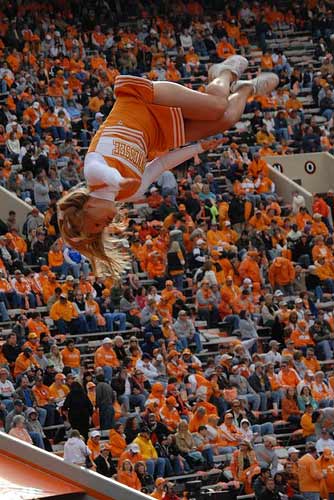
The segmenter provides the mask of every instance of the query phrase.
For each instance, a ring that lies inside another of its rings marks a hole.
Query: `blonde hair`
[[[85,229],[85,216],[83,211],[85,203],[89,200],[89,189],[79,185],[74,188],[58,201],[58,222],[61,235],[65,243],[85,256],[90,260],[94,274],[99,275],[111,275],[114,279],[119,279],[121,274],[128,266],[130,256],[122,252],[118,245],[118,240],[114,238],[105,230],[100,233],[88,233]],[[117,230],[117,232],[123,232],[127,227],[119,221],[108,226],[109,230]]]

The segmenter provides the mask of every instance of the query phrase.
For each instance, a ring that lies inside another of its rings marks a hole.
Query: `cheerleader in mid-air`
[[[264,73],[252,80],[238,80],[249,65],[246,58],[235,55],[209,69],[209,83],[204,94],[171,82],[152,82],[146,79],[132,76],[120,76],[116,78],[114,90],[116,101],[110,113],[93,138],[84,161],[84,176],[88,187],[75,187],[58,202],[58,215],[60,231],[65,243],[89,258],[96,273],[104,271],[118,276],[124,267],[124,255],[117,250],[117,245],[111,242],[108,227],[118,216],[117,202],[136,201],[142,199],[149,185],[156,180],[163,171],[173,168],[196,154],[215,145],[210,142],[204,142],[182,148],[187,142],[196,142],[227,130],[241,118],[248,98],[253,95],[266,95],[275,89],[280,81],[275,73]]]

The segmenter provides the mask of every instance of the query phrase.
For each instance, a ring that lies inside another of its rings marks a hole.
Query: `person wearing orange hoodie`
[[[293,287],[292,287],[295,277],[295,270],[293,265],[291,261],[284,257],[279,257],[275,258],[269,268],[268,275],[269,280],[271,285],[275,290],[280,289],[284,291],[286,295],[293,295]]]
[[[198,432],[199,427],[205,425],[203,426],[207,425],[208,421],[208,416],[206,408],[199,406],[195,411],[192,417],[189,422],[189,430],[191,433],[196,432]]]
[[[243,280],[247,278],[251,279],[253,283],[258,283],[262,284],[262,278],[260,268],[257,261],[258,259],[258,252],[253,250],[247,252],[246,258],[244,258],[239,266],[238,271],[241,279]]]
[[[179,413],[176,407],[178,406],[176,398],[173,396],[169,396],[166,400],[165,405],[161,408],[160,412],[160,416],[161,420],[166,426],[170,432],[175,432],[181,420]]]
[[[259,153],[254,153],[253,158],[253,160],[249,163],[248,168],[248,174],[254,178],[256,180],[261,172],[265,178],[269,176],[269,171],[267,162],[261,158]]]
[[[159,412],[165,404],[166,399],[165,396],[165,392],[164,385],[159,382],[155,382],[151,387],[151,392],[148,397],[146,404],[152,402],[156,402],[158,406]]]
[[[269,228],[270,224],[270,220],[268,216],[264,213],[263,214],[260,210],[256,210],[254,215],[248,221],[249,225],[257,231],[264,231]]]
[[[127,459],[123,461],[121,468],[117,473],[117,481],[129,487],[139,491],[141,490],[141,484],[139,479],[136,473],[130,460]]]
[[[124,435],[124,425],[120,422],[116,422],[114,426],[109,433],[109,442],[105,445],[111,453],[113,458],[118,458],[122,455],[126,448],[126,441]]]
[[[94,364],[95,368],[102,366],[106,382],[110,382],[113,374],[113,369],[118,368],[120,364],[115,352],[112,347],[114,342],[109,338],[107,337],[103,339],[102,344],[95,352],[94,359]]]

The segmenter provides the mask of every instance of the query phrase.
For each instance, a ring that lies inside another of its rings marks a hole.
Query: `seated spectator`
[[[275,444],[276,446],[276,441],[275,437],[271,436],[264,436],[263,444],[257,444],[254,448],[257,460],[260,467],[266,467],[270,469],[272,475],[276,475],[278,464],[278,458],[274,448]]]
[[[114,464],[112,460],[112,456],[109,450],[103,443],[100,447],[100,453],[95,457],[94,461],[96,468],[96,472],[104,476],[109,478],[113,477],[116,472],[116,469]]]
[[[87,460],[91,461],[90,455],[91,455],[90,451],[88,447],[82,439],[78,430],[73,429],[70,434],[69,439],[65,442],[64,449],[64,460],[65,462],[81,466],[86,467]]]

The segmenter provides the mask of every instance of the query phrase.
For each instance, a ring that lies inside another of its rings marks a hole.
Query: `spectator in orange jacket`
[[[54,273],[50,272],[48,275],[48,280],[44,283],[42,287],[43,297],[44,303],[47,304],[50,297],[54,295],[55,294],[55,290],[59,287],[59,284]]]
[[[66,346],[61,352],[62,359],[64,366],[71,368],[72,375],[79,375],[80,371],[80,365],[81,357],[79,349],[75,348],[75,344],[73,339],[68,339],[66,342]]]
[[[169,396],[166,400],[165,405],[161,408],[160,412],[160,416],[162,421],[166,426],[170,432],[175,432],[181,420],[179,413],[177,409],[177,402],[175,396]]]
[[[72,302],[67,299],[66,295],[61,294],[59,300],[54,303],[51,308],[50,312],[50,316],[54,321],[60,334],[65,334],[69,332],[74,333],[87,333],[87,327],[84,318],[80,317],[77,309]]]
[[[141,490],[141,483],[136,473],[130,460],[127,459],[122,462],[121,470],[118,471],[117,475],[117,479],[120,483],[124,484],[129,487],[139,491]]]
[[[295,278],[295,270],[291,261],[284,257],[276,257],[270,266],[269,269],[268,275],[271,286],[275,289],[279,289],[283,290],[287,294],[293,294],[293,290],[292,286]]]
[[[33,352],[31,348],[27,347],[19,355],[16,359],[14,367],[14,377],[18,378],[22,373],[26,372],[29,368],[33,367],[38,368],[39,366],[33,354]]]
[[[40,375],[40,377],[36,377],[35,384],[32,389],[36,402],[38,407],[45,409],[47,412],[47,416],[45,424],[47,426],[51,426],[55,425],[56,421],[57,411],[53,399],[50,395],[49,387],[43,384],[43,379]]]
[[[60,273],[60,279],[64,279],[67,274],[69,270],[68,264],[64,260],[62,245],[58,239],[50,248],[48,255],[48,263],[51,269],[55,273]]]
[[[39,339],[41,335],[43,333],[45,333],[50,334],[50,330],[42,319],[40,313],[36,311],[35,311],[31,313],[31,318],[29,319],[28,320],[26,325],[30,333],[31,332],[35,332],[37,335]]]
[[[256,180],[261,172],[265,177],[269,176],[269,171],[267,162],[261,158],[259,153],[254,153],[253,159],[248,166],[248,175],[252,176]]]
[[[233,46],[228,42],[226,37],[223,37],[219,43],[217,45],[217,49],[216,47],[218,57],[225,60],[226,59],[231,56],[235,54],[236,52]]]
[[[94,364],[95,368],[102,366],[103,370],[106,383],[111,381],[113,372],[113,368],[119,368],[120,364],[115,352],[112,347],[114,342],[109,338],[107,337],[103,339],[102,344],[96,351],[94,357]]]
[[[312,237],[313,236],[322,235],[322,236],[327,237],[329,233],[328,229],[326,225],[322,220],[322,216],[320,213],[316,213],[313,215],[313,219],[310,233]]]
[[[258,252],[253,250],[248,252],[246,257],[241,263],[238,270],[240,277],[243,281],[246,277],[247,278],[251,279],[253,283],[262,283],[262,278],[260,268],[257,262],[258,256]]]

